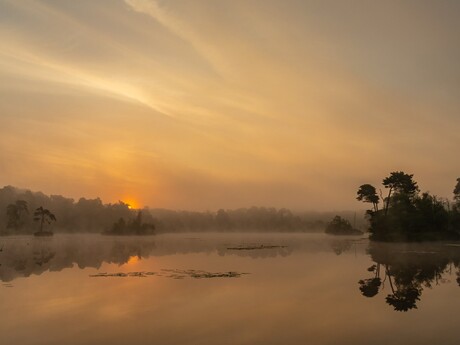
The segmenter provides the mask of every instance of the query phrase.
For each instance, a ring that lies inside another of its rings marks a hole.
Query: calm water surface
[[[460,245],[455,243],[417,244],[372,244],[362,237],[332,237],[321,234],[259,235],[182,234],[137,238],[120,238],[92,235],[59,235],[49,239],[26,237],[0,238],[0,344],[42,344],[275,344],[459,344],[460,294],[459,279]]]

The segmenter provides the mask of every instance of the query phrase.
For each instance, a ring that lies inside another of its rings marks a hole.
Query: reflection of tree
[[[0,281],[10,281],[20,276],[25,277],[33,275],[39,275],[47,271],[60,271],[66,268],[70,268],[76,265],[80,268],[92,267],[99,268],[104,262],[113,263],[121,265],[127,262],[133,255],[142,258],[148,257],[155,248],[155,241],[139,240],[127,238],[123,241],[113,240],[105,240],[94,236],[80,237],[69,236],[49,239],[24,237],[5,241],[1,257],[0,270]]]
[[[386,300],[389,305],[393,306],[395,311],[407,311],[411,309],[417,308],[416,304],[420,299],[420,297],[422,290],[420,287],[414,287],[408,286],[410,287],[403,287],[400,289],[395,291],[391,294],[386,297]]]
[[[51,259],[53,259],[56,254],[56,252],[52,251],[48,248],[43,248],[38,251],[34,252],[34,256],[33,258],[36,264],[40,266],[41,266],[48,263]]]
[[[375,296],[378,292],[381,285],[381,279],[379,278],[373,278],[369,279],[361,280],[359,281],[360,287],[361,288],[359,288],[363,295],[367,297],[371,297]]]
[[[446,246],[442,244],[404,244],[370,243],[369,253],[376,264],[367,269],[375,275],[371,278],[359,280],[359,288],[362,294],[367,297],[372,297],[378,294],[380,288],[387,281],[391,292],[386,297],[386,302],[393,307],[395,311],[406,311],[417,308],[417,304],[421,297],[424,288],[439,284],[445,281],[442,277],[445,273],[449,272],[452,264],[459,268],[460,256],[458,248]],[[384,268],[385,277],[382,282],[380,278],[380,265]],[[459,277],[460,271],[456,273]]]
[[[360,286],[359,288],[362,294],[366,297],[372,297],[376,295],[379,291],[379,289],[382,283],[380,276],[380,264],[376,264],[378,265],[373,265],[367,269],[369,272],[373,272],[376,274],[373,278],[361,280],[358,282]]]
[[[351,242],[348,240],[334,240],[330,242],[331,246],[331,247],[336,255],[340,255],[345,252],[351,249]]]
[[[75,235],[58,235],[48,238],[29,236],[10,237],[2,239],[0,246],[0,281],[10,281],[18,277],[25,277],[42,274],[48,271],[60,271],[67,268],[77,267],[82,269],[87,268],[99,268],[105,263],[122,265],[126,263],[134,256],[143,259],[178,254],[215,254],[221,256],[235,256],[254,259],[260,259],[290,256],[294,253],[330,253],[331,241],[317,240],[302,235],[266,234],[262,236],[258,234],[203,234],[190,236],[189,234],[179,235],[162,235],[149,237],[127,236]],[[363,252],[364,247],[358,246],[358,242],[346,240],[347,244],[340,241],[340,246],[348,247],[351,243],[355,251]],[[255,250],[231,250],[227,248],[252,246]]]

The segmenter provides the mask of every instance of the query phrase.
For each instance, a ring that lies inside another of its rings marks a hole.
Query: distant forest
[[[33,220],[33,211],[40,207],[50,210],[56,216],[56,222],[50,225],[55,232],[74,233],[78,232],[99,233],[109,230],[121,219],[126,222],[135,220],[141,210],[143,221],[154,225],[156,233],[214,231],[224,232],[257,231],[288,232],[323,232],[330,220],[338,214],[347,219],[358,228],[365,228],[364,212],[357,214],[353,212],[293,212],[284,208],[279,209],[268,207],[254,207],[231,210],[220,209],[216,212],[207,211],[203,212],[181,211],[145,208],[140,210],[131,209],[128,204],[121,201],[113,204],[104,204],[99,198],[93,199],[81,198],[77,201],[60,195],[47,195],[43,193],[20,189],[11,186],[7,186],[0,189],[0,232],[4,234],[29,234],[37,231],[37,225]],[[16,207],[16,221],[12,225],[10,212],[14,205],[27,205],[26,209]]]

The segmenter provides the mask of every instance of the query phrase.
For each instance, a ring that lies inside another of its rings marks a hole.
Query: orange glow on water
[[[136,255],[132,256],[128,259],[128,260],[126,264],[129,265],[133,265],[135,264],[140,260],[138,256]]]

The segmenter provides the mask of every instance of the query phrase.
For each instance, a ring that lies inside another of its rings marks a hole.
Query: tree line
[[[28,234],[36,232],[39,228],[38,224],[33,220],[33,215],[27,212],[41,208],[53,214],[57,220],[51,225],[54,232],[74,233],[78,232],[123,234],[136,233],[142,234],[149,233],[155,228],[155,233],[216,231],[220,232],[247,231],[302,232],[322,232],[331,218],[336,213],[326,212],[296,212],[283,208],[279,209],[268,207],[254,207],[229,210],[220,209],[216,212],[207,211],[201,212],[145,208],[141,210],[133,210],[127,203],[121,202],[104,204],[99,198],[93,199],[80,198],[76,200],[59,195],[46,195],[42,193],[23,190],[9,186],[0,189],[0,233],[7,234]],[[354,212],[343,212],[340,216],[353,220]],[[45,219],[45,227],[51,229],[47,224]]]

